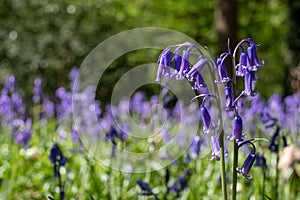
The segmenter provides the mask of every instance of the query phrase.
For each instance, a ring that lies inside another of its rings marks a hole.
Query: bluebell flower
[[[220,146],[219,139],[218,137],[213,135],[212,137],[211,135],[211,142],[212,158],[211,156],[210,160],[216,159],[218,162],[220,159]]]
[[[224,91],[225,97],[226,107],[226,111],[232,111],[234,109],[234,105],[233,92],[231,86],[227,85],[229,86],[225,86]]]
[[[236,115],[233,120],[232,133],[231,137],[228,139],[233,140],[237,141],[235,142],[239,142],[243,141],[243,133],[242,135],[243,127],[243,123],[242,118],[238,115]]]
[[[138,180],[137,183],[139,187],[140,187],[142,191],[141,195],[148,196],[154,196],[155,199],[158,200],[157,194],[153,193],[151,186],[147,183],[141,180]]]
[[[279,136],[280,128],[278,127],[276,127],[276,129],[271,139],[269,147],[268,147],[270,151],[274,153],[278,153],[278,141],[277,141]]]
[[[256,155],[254,153],[250,153],[246,159],[242,167],[241,168],[237,168],[237,172],[243,175],[246,179],[250,179],[252,177],[248,175],[253,165],[256,158]]]
[[[58,169],[59,171],[60,166],[64,166],[67,162],[69,160],[65,157],[64,157],[62,152],[58,144],[56,142],[51,149],[50,152],[49,158],[54,165],[53,171],[54,169],[54,176],[57,177],[59,172]]]
[[[182,59],[180,69],[178,73],[178,74],[177,78],[182,79],[184,77],[185,73],[189,71],[190,67],[189,56],[190,55],[189,51],[185,50],[183,50],[182,55]]]
[[[266,159],[264,156],[265,155],[256,155],[256,160],[254,166],[256,167],[260,167],[266,169],[267,168],[267,164]]]
[[[41,103],[43,98],[42,82],[43,81],[39,78],[36,78],[34,81],[33,97],[33,102],[36,103]]]
[[[17,120],[19,121],[18,125],[18,129],[14,134],[14,138],[16,143],[20,145],[23,145],[26,150],[28,148],[28,144],[31,138],[32,130],[32,120],[29,118],[28,118],[25,123],[23,120]]]
[[[6,94],[15,92],[17,89],[17,83],[16,79],[14,75],[11,75],[7,77],[3,88],[2,92],[6,93]]]
[[[185,171],[183,176],[179,176],[176,180],[172,185],[168,186],[167,191],[167,193],[176,193],[176,196],[179,197],[181,192],[188,187],[188,179],[192,172],[189,168],[188,170]]]
[[[264,61],[259,61],[258,59],[257,52],[256,48],[257,50],[256,44],[252,41],[251,40],[250,45],[247,49],[248,59],[248,65],[252,70],[256,71],[256,70],[264,65]]]
[[[211,117],[206,107],[204,106],[205,105],[201,106],[200,112],[202,120],[204,125],[203,128],[203,132],[206,134],[208,134],[211,126]]]
[[[163,51],[159,57],[159,66],[158,68],[156,81],[159,82],[161,78],[162,75],[167,75],[167,77],[170,73],[170,67],[171,57],[171,53],[168,49],[164,51]]]
[[[173,59],[174,61],[174,67],[177,71],[178,73],[180,70],[182,59],[182,57],[177,53],[176,52]]]
[[[245,86],[244,93],[248,96],[254,96],[257,94],[254,91],[254,83],[257,79],[254,72],[255,71],[245,70],[244,81],[244,88]]]
[[[229,53],[224,53],[217,59],[217,63],[216,61],[218,71],[219,81],[216,81],[216,83],[227,83],[231,81],[231,80],[227,75],[226,67],[224,61],[227,56],[231,56],[230,55]]]
[[[236,76],[238,76],[243,77],[244,75],[244,71],[247,67],[247,53],[243,52],[240,53],[239,63],[238,63],[236,68],[237,68],[236,72]]]

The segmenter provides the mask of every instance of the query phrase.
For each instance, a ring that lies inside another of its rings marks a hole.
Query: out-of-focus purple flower
[[[59,98],[60,102],[57,106],[56,109],[57,114],[57,118],[60,120],[66,119],[69,120],[71,119],[72,107],[72,98],[71,93],[67,91],[64,87],[61,87],[57,89],[55,95]]]
[[[28,144],[31,138],[32,130],[32,120],[29,118],[28,118],[25,123],[23,120],[18,120],[18,123],[14,125],[16,125],[18,126],[17,130],[14,134],[14,138],[16,143],[20,145],[24,145],[22,146],[26,149],[28,148]]]
[[[246,159],[242,167],[241,168],[237,168],[237,172],[243,175],[246,179],[250,179],[252,177],[248,175],[253,165],[256,158],[256,155],[254,153],[250,153]]]
[[[50,152],[49,158],[54,165],[54,176],[57,177],[59,172],[59,170],[58,172],[60,166],[64,166],[68,160],[66,157],[64,157],[62,152],[58,144],[56,142],[51,149]]]
[[[75,126],[72,126],[71,131],[71,135],[70,136],[72,141],[76,143],[77,144],[81,145],[81,141],[79,135],[79,134]]]
[[[238,115],[236,115],[233,120],[232,134],[230,138],[230,140],[236,140],[234,141],[239,142],[243,141],[243,137],[242,133],[243,129],[243,123],[242,118]]]
[[[213,135],[212,137],[211,135],[211,142],[212,156],[210,160],[216,159],[218,162],[220,159],[220,146],[219,139],[218,137]]]
[[[79,68],[77,67],[73,67],[69,73],[70,86],[72,92],[74,93],[79,91],[80,84],[79,83]],[[76,84],[75,86],[75,81],[77,81]]]
[[[148,196],[154,196],[155,199],[158,200],[157,194],[154,194],[150,185],[147,183],[141,180],[138,180],[137,183],[139,187],[140,187],[142,191],[141,195]]]
[[[281,128],[277,127],[271,139],[269,147],[268,147],[270,151],[274,153],[278,153],[278,140],[277,142],[279,135],[280,129]]]
[[[199,135],[197,134],[192,142],[192,143],[190,147],[191,153],[191,157],[194,158],[198,157],[200,153],[201,147],[203,143],[203,140],[201,140]]]
[[[39,78],[36,78],[34,81],[33,97],[33,102],[36,103],[41,103],[43,98],[42,82],[43,81]]]
[[[23,100],[19,94],[18,92],[14,92],[11,97],[12,107],[16,115],[19,116],[23,117],[25,113],[25,109],[26,110],[24,105]]]
[[[11,101],[10,97],[6,94],[4,94],[2,93],[0,97],[0,116],[2,116],[6,118],[10,119],[12,115],[11,105]]]
[[[211,117],[206,107],[204,106],[202,106],[200,110],[201,117],[204,125],[203,130],[204,133],[207,134],[208,134],[211,126]]]
[[[17,83],[16,79],[14,75],[11,75],[7,77],[5,82],[4,87],[2,91],[3,93],[7,93],[6,94],[15,92],[17,89]]]
[[[256,160],[254,166],[256,167],[260,167],[266,169],[267,168],[267,164],[266,159],[264,156],[265,155],[256,155]]]
[[[188,187],[188,178],[191,174],[192,172],[190,169],[185,171],[183,176],[179,176],[174,183],[170,186],[168,186],[167,191],[167,193],[176,193],[176,196],[179,197],[181,192]]]
[[[45,97],[43,100],[43,107],[44,115],[49,118],[53,117],[55,112],[55,107],[53,102],[48,99],[50,98]]]

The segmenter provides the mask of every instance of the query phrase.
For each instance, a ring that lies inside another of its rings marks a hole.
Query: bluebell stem
[[[254,153],[250,153],[246,159],[242,167],[241,168],[237,168],[237,172],[243,175],[246,179],[250,179],[252,177],[248,175],[254,163],[256,156]]]

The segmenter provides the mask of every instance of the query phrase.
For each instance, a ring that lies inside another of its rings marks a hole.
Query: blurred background
[[[259,44],[259,59],[266,60],[264,70],[260,70],[258,76],[260,80],[256,86],[262,97],[267,98],[274,93],[278,93],[284,96],[298,91],[300,87],[300,19],[298,15],[300,11],[300,1],[284,0],[253,1],[239,0],[204,0],[198,1],[186,0],[182,1],[172,0],[125,1],[121,0],[1,0],[0,4],[0,86],[2,87],[7,76],[13,74],[17,77],[20,88],[27,99],[31,99],[34,78],[39,77],[43,78],[43,88],[48,94],[52,94],[60,86],[69,86],[68,73],[72,67],[81,65],[85,57],[94,47],[107,38],[122,31],[134,28],[152,26],[172,29],[183,33],[193,38],[201,44],[209,47],[215,55],[227,49],[226,45],[228,36],[233,46],[241,39],[251,37]],[[102,102],[107,100],[115,82],[123,72],[142,63],[156,62],[159,51],[146,49],[136,52],[132,52],[121,57],[112,64],[107,72],[97,93]]]

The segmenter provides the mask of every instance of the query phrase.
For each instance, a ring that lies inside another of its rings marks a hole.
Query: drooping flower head
[[[246,179],[250,179],[252,177],[248,175],[250,174],[249,173],[253,165],[256,158],[256,155],[254,153],[250,153],[243,164],[243,166],[242,167],[237,169],[237,172],[243,175]]]
[[[157,72],[157,76],[156,81],[160,82],[162,75],[168,78],[181,79],[185,78],[194,85],[192,89],[197,91],[200,93],[208,93],[208,89],[204,79],[202,75],[202,71],[205,66],[213,65],[210,60],[206,59],[203,54],[203,52],[195,45],[188,42],[176,45],[167,47],[160,55],[158,61],[159,64]],[[193,65],[190,64],[190,57],[191,53],[193,55],[197,55],[196,63]],[[174,68],[171,68],[172,61],[174,64]],[[172,53],[172,49],[174,49],[174,54]]]

